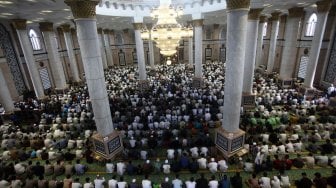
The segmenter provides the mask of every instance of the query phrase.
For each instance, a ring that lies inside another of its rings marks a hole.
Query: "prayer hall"
[[[336,76],[336,0],[0,0],[0,188],[295,188],[336,188]]]

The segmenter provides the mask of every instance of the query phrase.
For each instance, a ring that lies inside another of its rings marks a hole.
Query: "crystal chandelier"
[[[176,53],[176,49],[179,45],[179,41],[184,37],[193,37],[193,29],[191,26],[187,27],[182,27],[176,20],[182,13],[182,9],[180,8],[176,10],[171,5],[171,0],[160,0],[160,6],[152,10],[151,15],[152,18],[157,19],[157,21],[151,29],[150,31],[146,28],[143,29],[141,33],[141,38],[144,40],[155,40],[156,46],[160,49],[160,53],[165,56],[171,56]]]

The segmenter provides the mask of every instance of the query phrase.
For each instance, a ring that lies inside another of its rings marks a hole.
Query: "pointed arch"
[[[314,12],[309,18],[307,23],[306,26],[305,36],[310,36],[310,37],[314,36],[315,29],[317,21],[317,16]]]

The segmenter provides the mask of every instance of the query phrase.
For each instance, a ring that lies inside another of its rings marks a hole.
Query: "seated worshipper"
[[[43,173],[47,176],[49,176],[53,174],[54,172],[54,167],[52,164],[51,165],[49,160],[46,160],[44,167],[44,169],[45,173]]]
[[[117,188],[117,182],[118,182],[116,178],[116,175],[111,176],[113,177],[108,181],[108,187],[111,188]]]
[[[331,161],[330,165],[334,168],[336,168],[336,155],[335,155],[331,157],[330,158],[330,163]]]
[[[68,161],[64,168],[65,168],[65,175],[68,176],[68,175],[71,176],[73,175],[75,171],[74,166],[71,161]]]
[[[174,149],[167,149],[167,158],[171,160],[172,159],[174,158],[175,153]]]
[[[247,172],[253,172],[254,170],[254,164],[250,161],[252,160],[248,158],[248,160],[247,158],[244,164],[244,171]]]
[[[306,148],[306,150],[307,150],[311,153],[317,153],[320,149],[320,145],[319,147],[316,143],[316,141],[312,140],[310,144],[309,142],[309,144]]]
[[[94,181],[94,187],[97,188],[103,188],[105,183],[105,178],[100,176],[99,173],[96,177],[96,179]]]
[[[325,153],[321,152],[321,155],[315,156],[314,155],[315,160],[315,164],[319,166],[324,167],[328,166],[329,159],[328,156],[325,155]]]
[[[211,179],[208,184],[209,188],[218,188],[219,183],[218,180],[217,181],[215,175],[213,175],[212,174]]]
[[[313,185],[313,183],[310,178],[308,178],[306,173],[304,171],[302,174],[301,172],[302,178],[299,180],[295,181],[295,184],[297,188],[305,188],[312,187]]]
[[[16,161],[14,167],[16,175],[23,175],[26,171],[27,165],[23,163]]]
[[[212,159],[211,157],[211,162],[209,162],[207,166],[208,166],[210,172],[212,173],[216,173],[218,169],[216,168],[218,168],[218,164],[213,157]]]
[[[303,159],[305,163],[308,168],[313,168],[315,164],[315,158],[314,158],[312,153],[309,153],[308,156],[302,157],[302,159]]]
[[[192,159],[193,158],[198,158],[199,154],[198,153],[198,147],[194,147],[190,148],[190,150]]]
[[[297,157],[292,160],[292,162],[293,166],[297,168],[301,168],[305,165],[304,160],[305,159],[302,159],[300,154],[297,154]]]
[[[76,163],[74,167],[76,175],[83,175],[87,169],[87,166],[83,164],[81,164],[79,158],[78,160],[77,158]]]
[[[224,158],[219,161],[218,162],[219,170],[222,172],[226,172],[228,168],[228,166]]]
[[[260,188],[259,183],[259,181],[256,174],[254,173],[253,173],[251,178],[250,176],[250,178],[245,181],[247,182],[245,182],[248,187],[251,188]]]
[[[289,176],[283,173],[281,173],[280,176],[280,182],[281,188],[289,188],[291,186],[289,178]]]
[[[199,168],[202,169],[206,169],[207,159],[203,156],[205,155],[201,155],[201,158],[197,159],[198,165],[199,163]]]
[[[260,187],[263,188],[271,188],[271,181],[269,177],[268,177],[266,172],[264,172],[262,177],[259,179]]]
[[[147,161],[143,164],[142,169],[144,174],[150,174],[154,169],[153,165],[151,164],[150,160],[145,160]]]
[[[126,170],[126,164],[124,162],[120,161],[116,164],[117,168],[117,174],[121,176],[123,176],[123,175]]]
[[[119,181],[117,183],[117,187],[120,188],[126,188],[127,186],[127,182],[125,181],[124,180],[123,176],[121,176]]]
[[[126,167],[126,171],[128,175],[135,175],[135,174],[137,170],[135,166],[133,165],[131,160],[130,160],[127,165]]]
[[[165,160],[165,162],[162,166],[162,170],[164,174],[169,174],[170,172],[170,168],[171,168],[169,163],[168,160]]]
[[[281,183],[278,177],[276,176],[275,175],[271,181],[271,187],[274,188],[281,188],[281,184],[280,186]]]
[[[189,171],[192,173],[196,173],[198,171],[199,167],[199,165],[195,158],[192,158],[192,160],[189,165]]]
[[[55,165],[54,163],[54,175],[57,176],[63,175],[65,171],[65,168],[63,164],[59,159],[56,163]]]
[[[327,138],[326,143],[324,143],[321,147],[321,153],[323,152],[325,154],[330,154],[334,151],[333,146],[329,138],[328,140]]]
[[[180,159],[180,162],[181,168],[186,169],[184,168],[188,168],[189,164],[189,159],[187,155],[187,153],[183,153],[183,154]]]
[[[287,152],[290,153],[294,153],[294,147],[293,143],[287,140],[285,146]]]

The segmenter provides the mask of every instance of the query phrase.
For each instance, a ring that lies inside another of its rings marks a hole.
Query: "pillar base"
[[[203,79],[198,77],[194,77],[192,83],[192,87],[195,88],[202,88],[203,86]]]
[[[255,107],[255,105],[256,95],[252,94],[244,93],[242,95],[242,105],[244,108],[244,110],[254,109]]]
[[[108,135],[104,137],[98,133],[93,135],[91,138],[93,145],[93,151],[96,155],[96,158],[111,159],[113,158],[123,150],[123,146],[121,137],[119,135],[118,131],[114,131]]]
[[[140,91],[145,91],[149,89],[150,88],[150,84],[149,80],[139,80],[138,83],[138,87]]]
[[[278,83],[281,88],[292,88],[293,84],[293,80],[291,79],[280,79],[279,78]]]
[[[247,152],[243,147],[245,139],[245,133],[244,131],[239,129],[235,132],[231,133],[225,130],[225,129],[221,127],[216,129],[215,134],[215,142],[217,149],[223,153],[224,157],[228,159],[229,158],[235,155],[239,155],[240,156],[246,154]]]

